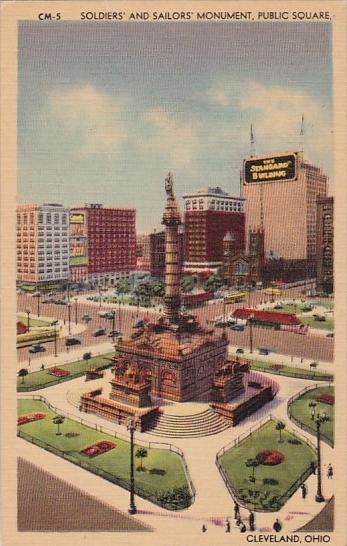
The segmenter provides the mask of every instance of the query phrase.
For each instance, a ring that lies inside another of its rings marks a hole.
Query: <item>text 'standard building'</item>
[[[228,232],[232,232],[235,237],[236,250],[243,251],[245,247],[245,229],[244,198],[234,197],[225,192],[219,187],[203,189],[191,194],[184,195],[185,254],[184,270],[189,271],[199,271],[214,270],[221,266],[223,261],[223,238]]]
[[[256,157],[252,157],[244,161],[243,176],[243,196],[246,200],[246,233],[253,229],[260,227],[264,230],[265,248],[265,255],[276,255],[287,260],[314,260],[316,255],[316,244],[317,198],[326,196],[328,180],[327,176],[317,167],[306,162],[301,151],[279,155]]]

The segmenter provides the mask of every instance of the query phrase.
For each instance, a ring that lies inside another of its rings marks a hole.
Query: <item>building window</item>
[[[52,220],[51,215],[51,213],[47,213],[46,216],[46,222],[47,224],[51,224]]]
[[[59,224],[59,215],[60,214],[56,213],[54,215],[54,224]]]

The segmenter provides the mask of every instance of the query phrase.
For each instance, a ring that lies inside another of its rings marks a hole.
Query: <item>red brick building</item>
[[[129,273],[136,270],[136,252],[135,209],[105,208],[100,204],[88,204],[83,207],[71,209],[71,213],[84,215],[85,229],[85,233],[87,240],[88,272],[88,280],[99,284],[112,285],[116,283],[120,278],[129,276]]]
[[[184,219],[185,229],[185,256],[184,267],[185,271],[194,271],[215,270],[223,264],[223,239],[227,232],[232,232],[236,239],[234,248],[242,253],[245,249],[245,226],[244,199],[231,196],[219,188],[209,188],[193,194],[184,196],[185,204],[185,215]]]
[[[150,268],[151,276],[163,278],[165,274],[165,234],[164,230],[159,232],[150,233],[149,240]],[[183,265],[184,253],[184,233],[181,225],[180,227],[179,234],[179,259],[180,267],[184,266]]]

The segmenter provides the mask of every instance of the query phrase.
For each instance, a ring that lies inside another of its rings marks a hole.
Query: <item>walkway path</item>
[[[233,510],[233,501],[226,489],[215,463],[215,457],[218,450],[242,433],[247,431],[270,412],[277,418],[285,421],[289,428],[296,429],[300,436],[308,437],[313,442],[313,437],[304,433],[287,419],[287,399],[303,387],[303,381],[290,378],[279,377],[280,391],[276,399],[238,426],[227,430],[215,436],[195,439],[176,439],[172,442],[183,450],[196,491],[196,502],[187,510],[178,514],[165,511],[141,499],[136,499],[140,513],[135,518],[156,528],[158,533],[165,533],[166,538],[173,531],[177,545],[187,531],[201,535],[201,523],[206,523],[209,529],[210,542],[212,535],[222,537],[221,526],[226,517],[232,518]],[[122,510],[127,510],[129,493],[91,474],[86,478],[86,471],[48,453],[42,458],[42,450],[39,454],[45,469],[56,475],[65,476],[73,484]],[[284,533],[293,531],[306,523],[322,509],[322,504],[317,504],[314,499],[316,484],[316,477],[311,475],[307,482],[308,488],[308,497],[303,501],[300,491],[296,492],[278,514],[256,514],[257,529],[271,530],[274,519],[278,516],[282,520]],[[60,409],[81,418],[79,410],[69,404],[66,398],[66,384],[61,384],[38,392]],[[323,492],[327,499],[333,494],[333,480],[326,480],[326,470],[329,463],[334,464],[333,451],[328,445],[322,443],[323,479]],[[40,449],[18,438],[20,454],[34,463]],[[82,414],[83,418],[97,424],[119,432],[123,435],[127,433],[124,428],[93,415]],[[90,386],[84,383],[83,377],[70,382],[71,388],[80,390],[85,385],[88,391]],[[136,437],[149,441],[156,441],[159,439],[147,433],[137,433]],[[248,512],[241,509],[241,516],[247,518]],[[232,524],[232,531],[239,533],[237,529]],[[110,379],[112,374],[106,373],[106,379]],[[214,538],[218,543],[222,543],[220,538]],[[181,520],[177,526],[177,516]],[[165,541],[165,545],[172,544]],[[313,382],[306,381],[307,385]]]

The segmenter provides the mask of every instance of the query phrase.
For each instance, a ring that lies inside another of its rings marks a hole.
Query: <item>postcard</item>
[[[277,543],[346,545],[346,184],[346,3],[340,0],[291,2],[269,1],[31,1],[2,2],[1,91],[1,386],[2,545],[7,546],[144,544],[170,546]]]

